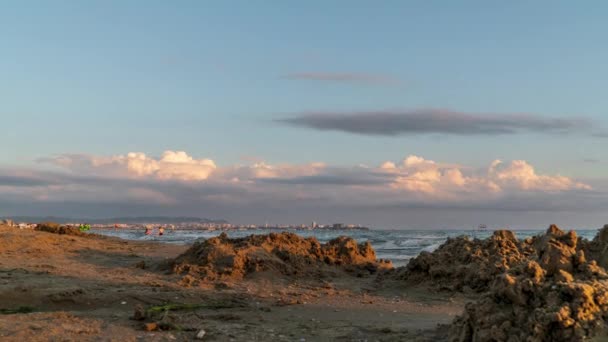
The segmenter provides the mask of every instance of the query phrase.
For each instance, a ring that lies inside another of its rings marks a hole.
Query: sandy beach
[[[0,226],[0,339],[4,341],[413,341],[603,341],[607,338],[608,296],[608,225],[601,229],[591,241],[552,225],[542,234],[519,239],[509,230],[498,230],[485,240],[463,236],[448,238],[435,252],[422,252],[405,266],[393,267],[390,261],[379,259],[369,242],[359,242],[344,236],[321,243],[313,237],[306,238],[287,232],[231,238],[224,234],[187,245],[134,241],[80,232],[77,228],[44,223],[33,230]]]
[[[280,277],[271,272],[262,272],[236,281],[202,280],[194,286],[183,283],[184,276],[170,271],[167,263],[190,247],[150,242],[136,242],[98,236],[76,236],[0,227],[0,308],[5,314],[11,310],[32,312],[0,315],[0,340],[10,341],[191,341],[204,329],[204,341],[427,341],[446,340],[446,327],[464,307],[465,296],[452,293],[432,291],[425,287],[405,286],[398,282],[378,286],[376,276],[361,277],[336,272],[333,277],[324,279]],[[196,305],[195,309],[170,310],[157,317],[150,317],[140,320],[133,319],[138,311],[165,304]]]

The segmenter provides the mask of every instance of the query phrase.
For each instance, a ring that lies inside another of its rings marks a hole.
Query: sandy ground
[[[95,236],[80,237],[17,229],[0,226],[0,312],[26,306],[33,308],[33,313],[0,314],[0,341],[192,341],[201,329],[205,330],[204,341],[438,341],[446,339],[446,325],[463,309],[465,299],[432,292],[422,288],[406,288],[399,284],[386,285],[379,289],[373,277],[363,278],[342,275],[331,279],[287,279],[268,274],[257,274],[252,278],[235,283],[213,282],[189,287],[182,281],[182,277],[167,271],[168,261],[189,247],[147,242],[138,242]],[[140,321],[131,319],[137,306],[148,307],[168,303],[196,304],[204,306],[195,310],[171,311],[159,317]],[[153,322],[167,322],[179,326],[181,330],[145,331],[144,323]]]

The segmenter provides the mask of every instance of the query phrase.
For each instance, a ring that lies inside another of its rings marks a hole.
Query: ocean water
[[[305,237],[315,236],[320,242],[326,242],[336,237],[345,235],[353,238],[360,242],[369,241],[375,250],[379,258],[388,259],[398,266],[405,265],[412,258],[416,256],[422,251],[432,251],[445,242],[447,238],[463,235],[480,238],[485,238],[491,235],[493,231],[455,230],[355,230],[319,229],[317,230],[286,230]],[[146,241],[155,241],[178,244],[190,244],[199,239],[207,239],[219,235],[222,231],[176,230],[165,230],[164,236],[150,235],[145,235],[142,229],[94,229],[90,232],[131,240]],[[229,237],[243,237],[253,234],[266,234],[270,232],[275,232],[279,230],[258,229],[254,230],[226,230]],[[513,230],[518,238],[523,238],[540,234],[545,230]],[[597,229],[591,230],[577,230],[578,235],[590,240],[596,235]]]

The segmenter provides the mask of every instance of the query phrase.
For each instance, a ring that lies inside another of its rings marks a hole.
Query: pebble
[[[134,313],[132,318],[135,320],[143,320],[147,317],[146,316],[145,310],[143,306],[139,304],[136,304],[134,308]]]
[[[159,326],[155,323],[147,323],[145,324],[144,325],[144,329],[147,331],[153,331],[157,329],[158,327]]]
[[[206,331],[202,329],[200,330],[199,331],[196,336],[196,339],[201,340],[203,339],[206,333]]]
[[[122,305],[126,305],[128,303],[126,301],[122,301],[121,303]]]

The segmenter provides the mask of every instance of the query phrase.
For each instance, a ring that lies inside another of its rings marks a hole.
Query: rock
[[[547,232],[538,242],[535,247],[538,255],[539,263],[547,273],[547,275],[552,275],[562,270],[571,273],[575,266],[575,260],[574,258],[577,254],[576,248],[577,240],[576,232],[572,231],[566,234],[555,225],[551,225]]]
[[[474,290],[481,295],[476,302],[467,304],[463,314],[454,319],[449,329],[449,341],[470,341],[582,341],[595,335],[608,324],[608,275],[604,267],[608,266],[608,224],[601,229],[592,241],[583,240],[573,231],[566,232],[552,224],[543,234],[520,241],[510,231],[498,231],[486,240],[471,239],[467,237],[450,238],[432,253],[423,252],[406,266],[383,275],[412,284],[426,283],[443,290],[456,291]]]
[[[158,329],[158,327],[157,323],[152,322],[150,323],[145,323],[144,326],[144,330],[149,331],[154,331]]]
[[[367,275],[375,273],[380,269],[392,268],[392,263],[378,260],[375,253],[369,242],[359,244],[351,238],[345,237],[339,237],[324,244],[319,243],[315,238],[304,238],[288,232],[263,235],[253,235],[242,238],[231,239],[224,233],[217,237],[196,243],[189,249],[173,261],[173,271],[177,273],[186,273],[195,277],[215,281],[227,279],[240,279],[256,272],[272,272],[286,276],[297,276],[318,275],[324,268],[337,267],[355,274]]]
[[[35,230],[47,232],[51,233],[60,234],[79,236],[85,236],[90,234],[81,232],[77,227],[67,226],[52,222],[44,222],[46,223],[41,223],[36,226]]]
[[[206,336],[206,331],[202,329],[201,329],[197,332],[196,337],[196,339],[200,340],[204,339],[205,334]]]
[[[387,276],[413,284],[427,283],[439,289],[454,291],[463,291],[465,287],[478,292],[484,292],[496,277],[514,266],[526,260],[532,252],[531,241],[520,242],[511,231],[505,230],[494,231],[492,236],[485,240],[471,239],[465,236],[453,238],[448,238],[446,242],[433,252],[421,252],[418,257],[411,259],[406,267],[397,269]]]
[[[571,273],[568,272],[563,270],[559,270],[557,274],[554,277],[556,281],[559,281],[569,283],[573,281],[574,279],[574,278]]]
[[[584,246],[585,252],[587,257],[596,261],[600,266],[604,268],[608,268],[608,223],[600,230],[592,241]]]
[[[515,265],[500,275],[490,285],[487,292],[476,302],[467,304],[463,314],[455,319],[450,326],[449,335],[451,341],[581,341],[593,336],[607,323],[603,317],[608,317],[608,282],[604,277],[606,273],[594,260],[587,261],[582,248],[587,246],[572,232],[566,233],[553,224],[545,234],[533,240],[534,252],[528,256],[528,261]]]
[[[146,314],[145,310],[143,306],[139,304],[136,304],[134,308],[134,313],[132,317],[133,320],[143,320],[146,318]]]
[[[190,287],[198,283],[198,280],[194,277],[188,274],[186,274],[179,282],[180,285],[186,287]]]

